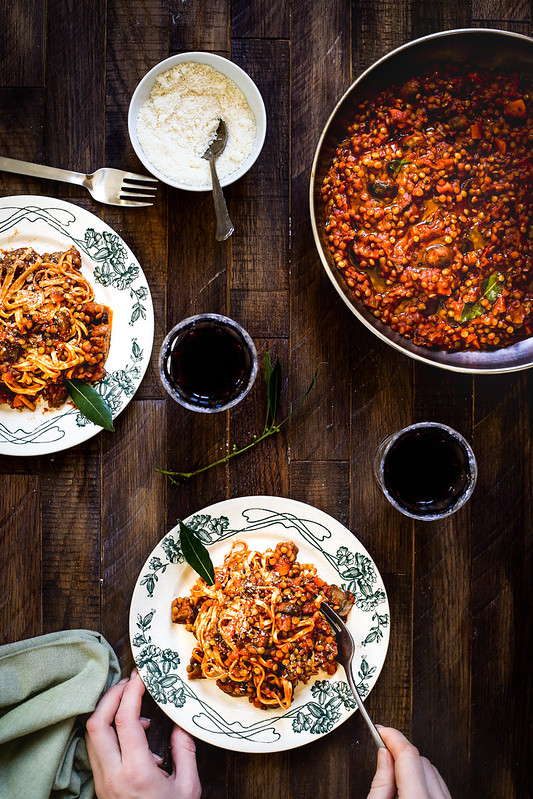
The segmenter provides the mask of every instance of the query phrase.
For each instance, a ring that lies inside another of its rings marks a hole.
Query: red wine
[[[459,441],[446,431],[436,427],[427,427],[408,431],[396,440],[386,455],[383,474],[386,487],[393,499],[406,510],[418,516],[429,516],[447,511],[453,507],[469,486],[471,480],[468,455]]]
[[[230,402],[245,389],[250,373],[251,365],[250,354],[236,331],[229,327],[216,322],[206,321],[197,324],[185,330],[169,343],[163,362],[164,374],[171,386],[189,403],[205,408],[217,408]]]

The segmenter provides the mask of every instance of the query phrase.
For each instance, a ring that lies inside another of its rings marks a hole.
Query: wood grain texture
[[[93,440],[81,445],[75,450],[68,450],[40,460],[39,467],[42,499],[43,551],[42,557],[43,589],[43,625],[45,633],[67,628],[99,629],[102,622],[100,594],[101,494],[100,451],[99,442]]]
[[[471,10],[468,3],[461,2],[461,0],[454,0],[445,4],[440,4],[436,7],[431,7],[426,3],[419,0],[411,4],[410,24],[413,37],[424,36],[442,30],[458,29],[470,27],[471,21]]]
[[[533,474],[531,464],[533,372],[474,377],[441,371],[403,357],[358,323],[336,293],[318,259],[309,218],[308,195],[311,164],[320,132],[337,100],[360,73],[389,50],[433,31],[466,26],[499,28],[531,35],[531,5],[525,0],[444,0],[440,3],[388,0],[255,0],[99,0],[95,3],[20,1],[1,11],[0,151],[12,157],[86,170],[108,165],[144,172],[129,141],[126,113],[136,85],[147,69],[177,51],[209,50],[230,58],[253,76],[262,94],[269,118],[264,148],[250,172],[224,190],[236,232],[227,242],[217,243],[211,193],[181,192],[160,183],[152,208],[132,210],[100,206],[81,188],[1,173],[0,194],[44,194],[67,199],[104,219],[128,243],[148,278],[154,304],[155,334],[151,362],[139,391],[117,420],[115,433],[106,432],[70,450],[38,458],[0,457],[0,643],[63,628],[88,627],[101,630],[118,653],[124,674],[132,668],[127,618],[133,585],[154,546],[179,519],[226,498],[249,495],[289,496],[324,510],[343,523],[368,550],[383,577],[390,605],[390,643],[383,669],[366,703],[375,721],[400,728],[441,770],[455,799],[533,797],[530,748],[532,613]],[[204,799],[316,799],[366,799],[375,767],[375,747],[358,712],[346,724],[306,746],[280,753],[244,754],[196,742]],[[373,478],[373,458],[380,440],[399,428],[428,418],[455,426],[472,443],[479,466],[478,484],[470,503],[443,523],[416,523],[392,509]],[[222,312],[240,321],[254,338],[260,361],[257,381],[246,399],[229,412],[207,415],[186,411],[167,396],[158,377],[158,353],[166,332],[181,319],[199,312]],[[279,433],[226,463],[174,487],[156,468],[195,469],[225,455],[262,431],[267,407],[261,360],[269,349],[279,356],[284,374],[279,419],[294,409],[320,363],[314,390]],[[168,740],[172,724],[149,696],[142,712],[152,718],[149,745],[169,762]]]
[[[117,423],[120,427],[120,436],[106,436],[102,458],[102,482],[107,487],[102,500],[102,531],[101,558],[103,631],[125,665],[132,665],[129,643],[128,619],[131,597],[138,574],[151,551],[166,532],[166,486],[163,477],[155,471],[155,466],[163,461],[165,441],[158,433],[165,425],[165,405],[163,401],[147,402],[134,401],[123,413]]]
[[[194,0],[184,3],[179,0],[170,0],[169,5],[170,16],[169,37],[170,50],[174,52],[189,51],[210,51],[222,55],[227,54],[229,47],[230,21],[230,5],[228,0]]]
[[[0,150],[5,156],[42,164],[44,156],[44,88],[1,88],[0,93],[0,103],[4,122],[0,127]],[[0,189],[2,196],[38,193],[42,191],[43,182],[33,178],[2,172],[0,176]]]
[[[114,35],[107,38],[106,59],[106,102],[105,106],[106,116],[105,132],[106,138],[106,165],[146,173],[144,167],[139,163],[129,140],[127,120],[130,100],[137,85],[147,71],[170,55],[168,39],[168,3],[157,0],[151,0],[135,7],[115,0],[107,0],[107,25]],[[139,218],[136,210],[134,218]]]
[[[105,0],[97,0],[91,3],[70,3],[65,0],[49,0],[47,21],[46,99],[47,111],[45,124],[46,136],[46,164],[82,172],[91,172],[104,165],[106,29],[102,22],[106,17]],[[72,37],[82,30],[84,46],[80,48],[78,39],[75,45]]]
[[[413,9],[413,2],[397,3],[392,0],[381,0],[377,3],[373,0],[359,0],[353,3],[353,9],[354,23],[352,28],[353,44],[353,75],[354,79],[374,62],[388,52],[404,43],[409,35],[411,28],[411,16]]]
[[[232,38],[237,39],[253,38],[258,39],[272,38],[279,39],[288,39],[290,35],[291,13],[291,5],[281,0],[275,0],[271,2],[263,0],[256,0],[252,3],[247,0],[233,0],[232,7],[231,26]]]
[[[350,490],[349,463],[344,461],[296,461],[293,465],[291,472],[291,492],[293,498],[318,508],[329,514],[343,524],[349,525]]]
[[[291,220],[291,393],[294,402],[304,393],[318,364],[325,361],[328,365],[319,372],[318,389],[292,423],[294,439],[291,456],[296,460],[346,459],[349,449],[349,403],[337,404],[334,397],[349,395],[349,384],[345,369],[338,366],[349,362],[349,342],[344,333],[349,324],[349,315],[341,309],[320,265],[311,234],[308,205],[308,192],[314,148],[334,101],[349,84],[350,64],[349,39],[349,7],[343,2],[302,4],[293,20],[292,38],[291,123]],[[313,59],[308,58],[310,50],[317,54]]]
[[[472,18],[504,23],[509,21],[516,22],[516,21],[530,23],[532,18],[532,11],[531,4],[526,0],[512,0],[510,3],[505,0],[472,0]]]
[[[264,312],[269,304],[269,291],[285,322],[284,337],[288,335],[288,303],[282,303],[288,296],[289,266],[289,188],[290,132],[285,120],[290,116],[289,73],[290,54],[287,42],[246,40],[233,42],[232,59],[249,73],[264,98],[268,122],[265,142],[260,156],[246,176],[231,186],[231,198],[230,209],[236,229],[232,242],[231,291],[249,292],[253,302],[253,291],[264,291],[263,297],[257,297],[256,308]],[[278,336],[279,323],[270,327],[271,313],[264,318],[264,330],[257,335]]]
[[[531,614],[520,612],[527,604],[532,582],[531,449],[532,420],[530,402],[525,397],[531,397],[531,375],[501,376],[488,387],[486,379],[478,380],[475,398],[476,422],[473,441],[479,464],[479,484],[473,497],[472,512],[475,516],[472,543],[472,615],[474,627],[472,658],[472,668],[476,678],[473,684],[472,758],[474,762],[488,757],[487,769],[472,773],[472,792],[489,790],[489,784],[497,785],[502,795],[526,795],[531,792],[531,770],[526,766],[528,739],[519,732],[531,718],[532,702],[524,660],[525,642],[531,640]],[[513,720],[506,738],[494,752],[489,739],[497,734],[498,707],[506,706]],[[497,694],[490,689],[490,685],[498,686]],[[508,511],[502,508],[503,497]],[[506,457],[498,455],[503,449]]]
[[[2,576],[0,592],[0,611],[2,622],[0,629],[0,645],[41,634],[43,613],[41,572],[42,532],[39,513],[40,503],[38,479],[32,475],[19,475],[15,481],[11,475],[1,474],[0,479],[0,562],[2,566]]]
[[[46,32],[45,26],[47,7],[45,0],[21,0],[15,3],[3,3],[0,9],[0,86],[5,87],[42,87],[44,83],[45,50]]]
[[[254,449],[237,457],[228,464],[228,486],[229,496],[244,496],[260,494],[275,496],[290,496],[290,478],[288,462],[288,445],[289,427],[286,423],[279,432],[256,445]],[[253,436],[261,434],[264,428],[266,415],[266,385],[263,374],[263,360],[268,352],[279,358],[284,377],[277,420],[281,421],[288,414],[288,382],[286,378],[288,362],[288,351],[287,342],[283,340],[263,340],[255,338],[259,361],[259,373],[251,393],[230,418],[230,441],[239,447],[244,446],[253,440]]]

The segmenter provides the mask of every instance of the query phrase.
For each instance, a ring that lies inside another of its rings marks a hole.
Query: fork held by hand
[[[110,168],[102,168],[91,174],[85,174],[8,158],[0,156],[0,170],[29,176],[56,180],[82,186],[88,190],[95,200],[106,204],[130,207],[140,207],[153,205],[149,202],[143,202],[142,200],[155,198],[153,194],[139,193],[139,191],[155,191],[157,181],[151,177],[121,170]]]
[[[353,673],[353,658],[355,651],[355,642],[350,632],[344,622],[336,612],[326,603],[322,602],[321,609],[332,629],[335,635],[338,649],[337,662],[342,665],[345,671],[348,682],[353,694],[359,710],[362,716],[369,728],[375,743],[378,748],[387,748],[383,740],[367,712],[362,699],[357,689]]]

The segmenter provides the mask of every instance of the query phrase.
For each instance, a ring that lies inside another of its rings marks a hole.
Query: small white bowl
[[[140,110],[147,101],[158,76],[162,73],[183,62],[195,62],[209,65],[233,81],[243,93],[255,118],[256,124],[256,134],[252,149],[248,157],[239,168],[220,180],[221,186],[226,186],[236,181],[248,171],[259,156],[265,139],[267,122],[265,106],[261,95],[256,85],[244,70],[226,58],[207,52],[185,52],[167,58],[152,68],[139,83],[130,102],[128,117],[128,128],[130,140],[139,159],[150,173],[163,182],[173,187],[189,191],[211,191],[211,182],[200,185],[185,184],[174,180],[163,173],[149,161],[139,142],[137,134],[137,118]]]

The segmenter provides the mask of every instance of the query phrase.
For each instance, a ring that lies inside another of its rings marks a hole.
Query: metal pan
[[[518,34],[488,29],[461,29],[432,34],[404,45],[383,57],[363,73],[350,87],[335,107],[322,132],[316,150],[311,173],[310,188],[310,210],[314,239],[325,270],[340,296],[358,319],[383,341],[411,358],[442,368],[458,372],[481,374],[505,373],[533,367],[533,337],[499,350],[476,352],[451,352],[417,346],[385,325],[362,306],[350,293],[334,264],[324,239],[323,224],[323,206],[320,194],[322,182],[338,144],[344,138],[346,129],[352,120],[357,105],[375,95],[391,84],[401,84],[410,77],[421,73],[430,65],[437,62],[466,62],[475,66],[505,71],[513,71],[528,77],[533,76],[533,39]]]

